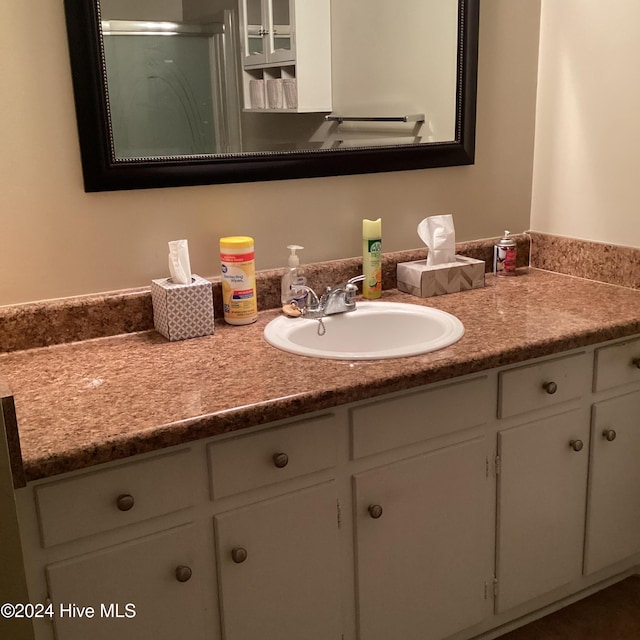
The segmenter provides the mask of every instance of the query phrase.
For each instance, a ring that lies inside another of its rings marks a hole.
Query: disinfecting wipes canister
[[[234,325],[241,325],[253,323],[257,318],[257,303],[255,277],[255,265],[254,242],[253,237],[243,236],[233,236],[220,239],[220,254],[222,278],[222,291],[224,318],[227,323]]]

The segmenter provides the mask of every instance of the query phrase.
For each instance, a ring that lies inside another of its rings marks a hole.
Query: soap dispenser
[[[295,293],[295,287],[306,285],[306,279],[301,273],[299,267],[300,261],[296,251],[302,250],[304,247],[297,245],[288,245],[287,247],[291,252],[288,258],[288,268],[281,281],[281,301],[283,306],[295,299],[299,302],[305,299],[307,294],[306,292]]]

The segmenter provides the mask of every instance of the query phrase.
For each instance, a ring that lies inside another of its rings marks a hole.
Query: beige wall
[[[460,241],[497,235],[506,227],[517,233],[529,226],[538,38],[539,1],[482,0],[481,23],[477,151],[475,166],[395,173],[233,185],[225,185],[89,194],[83,192],[62,2],[55,0],[21,0],[6,4],[0,29],[0,77],[4,78],[0,102],[0,174],[2,178],[0,208],[0,305],[147,285],[151,278],[166,276],[167,240],[188,238],[195,272],[207,277],[219,273],[217,242],[220,235],[249,234],[255,236],[258,269],[282,266],[286,258],[285,245],[294,242],[304,245],[303,259],[308,262],[359,255],[361,218],[383,216],[385,252],[419,247],[415,227],[425,215],[452,212]]]
[[[567,236],[640,247],[640,218],[638,202],[638,190],[640,175],[640,119],[640,84],[638,80],[637,61],[640,56],[638,29],[640,22],[640,3],[636,0],[611,0],[606,3],[595,0],[564,1],[542,0],[542,15],[536,136],[531,227],[536,230]]]

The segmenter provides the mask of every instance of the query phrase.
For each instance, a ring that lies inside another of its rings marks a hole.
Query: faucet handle
[[[360,274],[351,278],[347,281],[346,285],[355,285],[356,283],[364,281],[366,277],[364,274]]]
[[[366,277],[364,274],[361,274],[356,276],[349,279],[343,287],[345,294],[345,301],[347,305],[355,305],[355,296],[357,295],[358,289],[356,283],[364,281]]]
[[[349,281],[344,287],[344,296],[345,304],[349,306],[351,305],[355,305],[355,298],[358,292],[357,285]]]

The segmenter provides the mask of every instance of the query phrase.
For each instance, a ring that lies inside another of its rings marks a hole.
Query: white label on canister
[[[255,319],[257,315],[257,304],[255,284],[255,264],[253,251],[238,255],[221,253],[222,289],[224,315],[227,320],[248,320]]]

